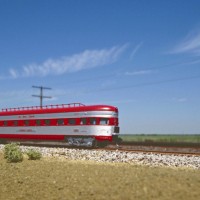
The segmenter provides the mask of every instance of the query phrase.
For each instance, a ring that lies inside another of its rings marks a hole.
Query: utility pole
[[[44,96],[43,94],[43,90],[46,89],[51,90],[52,88],[45,87],[41,86],[31,86],[34,88],[40,89],[40,95],[31,95],[34,97],[39,97],[40,99],[40,106],[42,109],[43,103],[43,98],[53,98],[50,96]]]

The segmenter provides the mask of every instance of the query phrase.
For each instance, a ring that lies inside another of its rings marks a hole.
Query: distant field
[[[120,135],[120,137],[123,141],[128,142],[166,142],[177,143],[175,142],[184,143],[200,143],[200,134],[198,135],[163,135],[155,134],[151,135],[137,134],[133,135],[135,134],[130,135],[128,134],[126,135]]]
[[[200,195],[200,171],[196,170],[179,168],[173,169],[174,168],[156,167],[151,167],[127,164],[123,164],[101,163],[85,161],[72,161],[64,159],[46,158],[38,161],[30,161],[26,159],[21,163],[7,163],[3,157],[2,153],[0,153],[0,199],[11,200],[15,199],[26,200],[33,200],[37,199],[48,200],[72,199],[83,200],[85,199],[90,200],[119,200],[123,199],[128,200],[136,199],[141,200],[172,200],[170,199],[182,200],[186,199],[193,200],[197,200]]]

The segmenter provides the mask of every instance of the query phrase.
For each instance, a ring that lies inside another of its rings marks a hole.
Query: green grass
[[[156,142],[176,142],[193,143],[200,143],[200,135],[164,135],[154,134],[150,135],[140,134],[135,134],[128,135],[128,134],[126,135],[120,135],[120,139],[121,137],[123,141],[130,142],[134,141],[137,142],[147,142],[151,141]]]
[[[42,155],[39,151],[32,149],[31,149],[26,152],[26,153],[28,157],[29,160],[37,160],[41,159]]]
[[[7,159],[8,162],[22,162],[23,158],[23,155],[21,150],[20,149],[18,144],[16,143],[12,143],[10,144],[6,144],[4,148],[4,158]]]
[[[14,199],[27,200],[44,199],[53,200],[67,199],[88,200],[122,200],[120,199],[129,200],[135,199],[142,200],[172,200],[170,199],[182,200],[186,199],[191,200],[195,200],[199,198],[200,194],[200,171],[191,169],[158,167],[151,167],[127,164],[110,164],[85,161],[72,161],[64,159],[47,158],[43,158],[40,160],[31,161],[26,158],[20,163],[7,163],[0,152],[0,199],[12,200]]]

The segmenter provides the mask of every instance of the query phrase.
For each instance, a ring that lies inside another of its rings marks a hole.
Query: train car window
[[[76,124],[76,120],[72,118],[70,119],[68,119],[68,123],[71,125],[72,125]]]
[[[64,124],[64,120],[62,119],[58,119],[57,122],[58,125],[63,125]]]
[[[94,118],[90,118],[90,124],[92,125],[96,125],[96,119]]]
[[[41,125],[41,120],[36,120],[36,125],[39,126]]]
[[[45,120],[45,125],[50,125],[50,120],[48,119]]]
[[[4,126],[8,126],[8,122],[6,121],[4,121],[3,124]]]
[[[14,121],[13,124],[13,126],[18,126],[18,121]]]
[[[81,126],[82,125],[86,125],[87,121],[87,119],[85,118],[81,118],[80,121]]]
[[[24,123],[26,126],[29,126],[29,121],[27,120],[25,120]]]
[[[109,119],[107,118],[100,118],[100,125],[108,125],[109,123]]]

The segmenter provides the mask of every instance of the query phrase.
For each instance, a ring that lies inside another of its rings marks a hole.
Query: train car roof
[[[37,106],[28,107],[10,108],[2,109],[0,112],[0,116],[13,115],[18,115],[37,114],[53,113],[66,112],[78,112],[97,111],[111,111],[118,112],[118,108],[113,106],[107,105],[84,105],[80,103],[73,103],[71,104],[67,104],[53,105],[41,106],[43,107]]]

